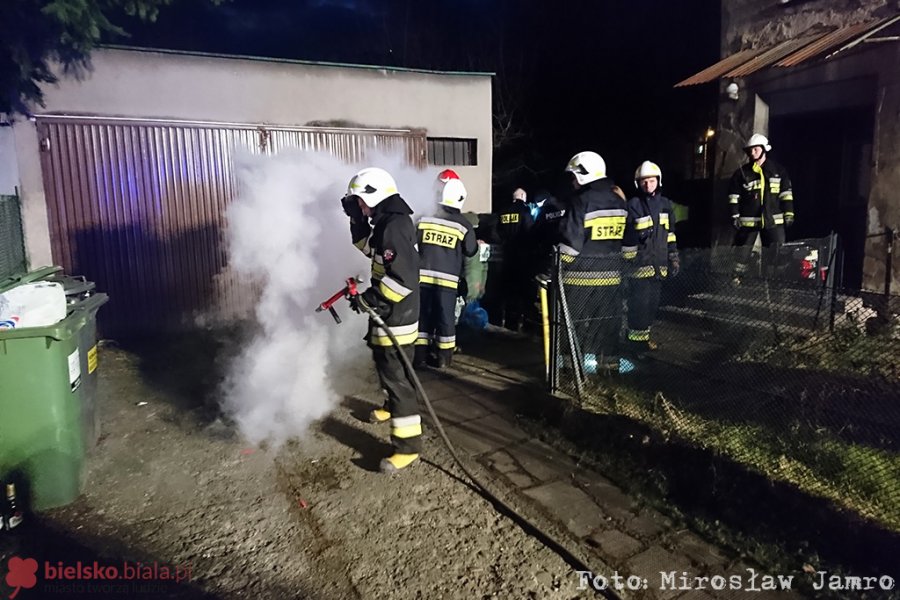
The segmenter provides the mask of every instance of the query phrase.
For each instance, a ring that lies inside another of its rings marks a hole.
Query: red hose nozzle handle
[[[337,324],[342,322],[333,305],[342,298],[350,298],[358,294],[357,284],[362,279],[355,277],[347,278],[346,286],[334,294],[316,308],[316,312],[321,312],[328,309]]]

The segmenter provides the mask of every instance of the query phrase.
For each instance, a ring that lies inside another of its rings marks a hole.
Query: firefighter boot
[[[422,344],[417,344],[414,349],[413,369],[423,369],[426,365],[429,352],[429,346]]]
[[[383,408],[379,408],[371,411],[369,415],[369,422],[371,423],[378,424],[385,423],[389,421],[391,417],[391,413]]]
[[[452,350],[438,350],[428,355],[428,365],[436,369],[443,369],[451,364],[452,360]]]
[[[380,470],[382,473],[391,474],[397,473],[415,463],[419,459],[419,454],[402,454],[396,453],[382,460],[380,466]]]
[[[438,362],[444,367],[448,367],[452,366],[453,359],[454,349],[442,349],[438,351]]]

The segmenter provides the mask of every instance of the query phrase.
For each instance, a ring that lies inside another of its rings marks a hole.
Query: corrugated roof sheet
[[[719,78],[729,71],[749,60],[761,53],[765,49],[746,49],[727,57],[698,73],[676,84],[674,87],[679,87],[709,82]]]
[[[678,83],[673,87],[679,87],[708,82],[723,77],[744,77],[767,67],[793,67],[837,48],[825,57],[827,59],[856,45],[875,33],[899,21],[900,15],[894,15],[882,19],[849,25],[830,31],[800,37],[782,42],[774,46],[756,49],[745,49],[725,58],[700,72]]]
[[[839,48],[825,57],[827,59],[842,51],[858,44],[871,36],[875,33],[899,21],[900,15],[895,15],[878,21],[861,23],[843,27],[827,34],[808,46],[784,58],[775,65],[785,67],[794,66],[839,46]]]
[[[761,54],[728,72],[723,76],[728,77],[743,77],[758,71],[780,60],[784,57],[807,45],[819,36],[815,35],[812,36],[805,36],[785,41],[767,50]]]

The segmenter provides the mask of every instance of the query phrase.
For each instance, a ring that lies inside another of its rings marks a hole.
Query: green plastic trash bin
[[[97,362],[96,353],[96,313],[108,299],[108,295],[97,293],[69,304],[66,318],[52,326],[0,330],[0,474],[8,476],[12,474],[25,479],[31,509],[42,510],[64,505],[76,500],[82,488],[85,454],[93,444],[96,434],[94,408]],[[31,274],[12,284],[0,288],[0,292],[25,282],[43,279],[47,274],[40,278]]]

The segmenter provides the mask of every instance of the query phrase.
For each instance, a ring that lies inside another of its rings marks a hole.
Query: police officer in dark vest
[[[531,274],[531,261],[533,257],[528,245],[528,233],[534,223],[531,212],[526,202],[526,193],[521,187],[514,190],[512,203],[500,211],[497,227],[503,250],[502,289],[502,306],[501,325],[516,330],[521,330],[523,326],[525,303],[531,301],[529,294],[529,281]]]

